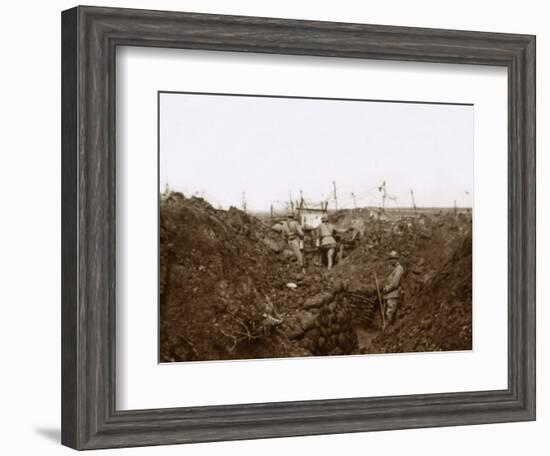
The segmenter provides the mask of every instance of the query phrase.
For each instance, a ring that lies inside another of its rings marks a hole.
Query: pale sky
[[[352,192],[359,207],[381,205],[381,195],[377,187],[385,180],[388,194],[397,198],[386,202],[387,207],[411,206],[410,189],[414,191],[416,205],[420,207],[452,207],[455,200],[460,207],[471,207],[473,194],[473,106],[357,101],[160,93],[160,191],[168,184],[170,189],[183,192],[186,196],[201,195],[216,207],[241,206],[244,192],[248,210],[268,212],[271,204],[280,212],[292,193],[293,200],[299,199],[301,189],[306,201],[318,202],[329,198],[329,208],[335,208],[332,181],[336,182],[338,207],[354,207]]]

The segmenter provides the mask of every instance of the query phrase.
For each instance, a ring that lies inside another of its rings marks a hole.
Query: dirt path
[[[358,340],[358,344],[361,351],[368,351],[372,342],[377,335],[380,334],[380,330],[373,328],[356,327],[356,332]]]

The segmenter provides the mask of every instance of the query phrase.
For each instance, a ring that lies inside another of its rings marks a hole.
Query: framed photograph
[[[535,36],[523,35],[77,6],[62,13],[62,443],[76,450],[535,420]]]

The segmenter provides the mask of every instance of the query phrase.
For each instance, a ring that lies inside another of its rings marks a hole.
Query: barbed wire
[[[337,194],[338,207],[342,209],[348,209],[358,207],[381,207],[383,203],[382,185],[372,186],[357,192],[353,190],[352,185],[341,185]],[[334,209],[336,201],[333,188],[323,194],[320,199],[314,199],[304,195],[302,200],[305,207],[314,208],[321,208],[327,203],[330,209]],[[231,206],[240,207],[242,202],[240,201],[233,204],[223,204],[216,197],[206,190],[201,190],[191,191],[187,189],[183,193],[188,196],[200,197],[206,200],[216,208],[222,208]],[[413,207],[413,203],[410,192],[401,192],[397,194],[392,194],[386,190],[386,203],[395,207]],[[300,198],[294,198],[292,202],[288,199],[280,198],[272,201],[271,205],[274,211],[289,211],[292,204],[296,209],[300,204]],[[470,191],[464,190],[462,194],[457,195],[455,199],[449,202],[449,207],[452,207],[455,203],[459,206],[463,206],[470,207],[472,198]],[[176,188],[168,187],[172,191],[182,191],[182,188]],[[416,206],[423,207],[421,201],[416,200]],[[351,189],[351,191],[345,191],[341,189]]]

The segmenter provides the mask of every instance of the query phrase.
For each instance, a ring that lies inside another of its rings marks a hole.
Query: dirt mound
[[[166,200],[161,202],[160,226],[160,357],[162,362],[177,361],[292,356],[305,354],[299,346],[291,342],[277,329],[282,317],[279,313],[277,289],[285,286],[286,265],[278,261],[263,241],[267,228],[258,220],[234,208],[227,211],[216,210],[201,198],[185,198],[182,194],[173,194]]]
[[[454,252],[456,242],[460,241],[464,236],[462,228],[457,228],[456,220],[447,217],[433,220],[428,218],[412,219],[402,219],[395,221],[382,222],[377,220],[369,220],[365,225],[365,232],[358,244],[351,250],[346,251],[343,259],[333,273],[335,279],[345,282],[351,290],[362,290],[366,287],[375,289],[375,275],[379,282],[380,288],[391,270],[386,259],[389,252],[393,250],[397,251],[406,274],[402,284],[402,288],[406,296],[413,296],[434,276],[438,274],[443,266]]]
[[[458,241],[453,253],[443,266],[435,274],[431,275],[424,285],[412,296],[403,301],[396,323],[373,340],[369,353],[385,353],[431,351],[468,350],[472,349],[472,240],[471,231]]]
[[[452,213],[427,217],[384,220],[367,219],[364,235],[356,248],[348,252],[333,273],[334,279],[343,281],[350,293],[362,293],[371,298],[355,307],[354,318],[360,339],[365,339],[368,343],[361,343],[361,353],[384,353],[470,349],[472,342],[471,287],[472,283],[471,219],[466,216],[455,217]],[[381,312],[376,289],[376,279],[381,289],[385,279],[391,270],[385,258],[392,249],[399,253],[405,273],[402,283],[403,300],[394,323],[382,334]]]

